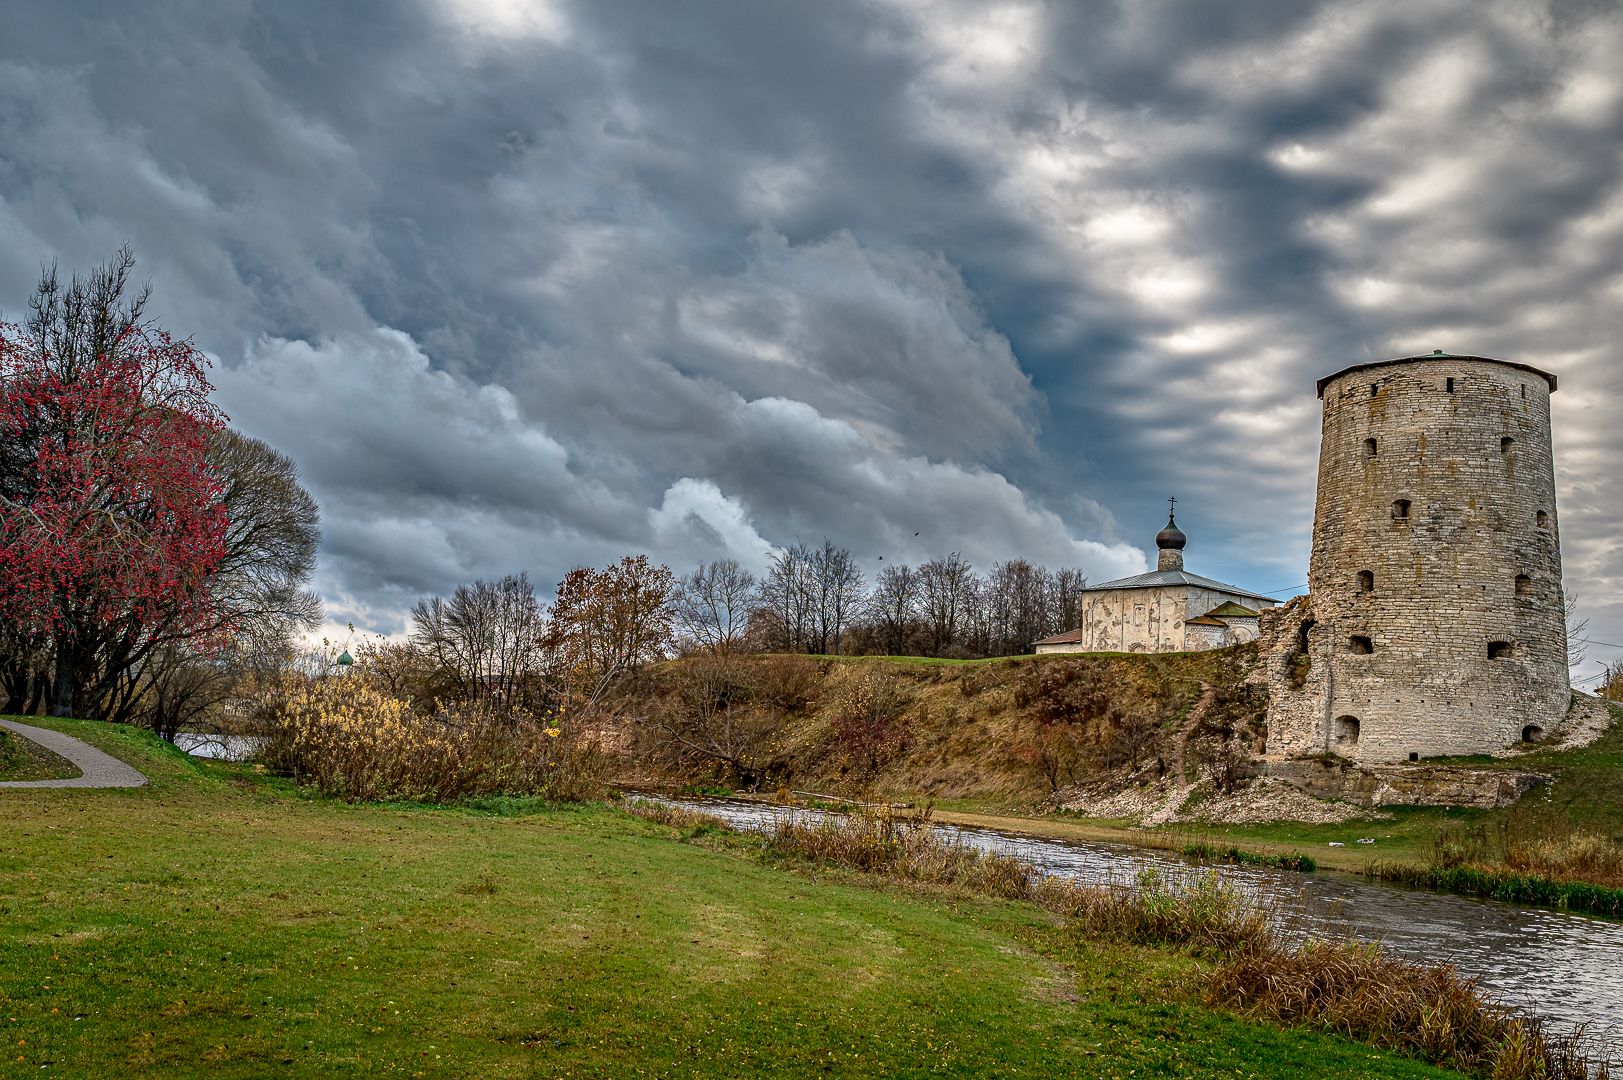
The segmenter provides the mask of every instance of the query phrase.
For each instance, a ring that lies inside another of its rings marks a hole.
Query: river
[[[268,741],[265,737],[192,732],[178,732],[174,738],[174,746],[195,757],[228,761],[242,761],[252,756]]]
[[[1505,1002],[1547,1018],[1557,1027],[1568,1031],[1584,1025],[1615,1061],[1623,1058],[1623,923],[1537,908],[1455,896],[1379,883],[1340,873],[1301,874],[1248,867],[1221,866],[1216,872],[1258,896],[1292,936],[1379,941],[1397,955],[1427,963],[1448,963],[1476,978]],[[1041,839],[987,829],[938,824],[935,829],[972,848],[1018,857],[1055,876],[1102,884],[1128,882],[1151,867],[1173,876],[1191,873],[1193,864],[1168,853],[1108,843]],[[742,829],[764,830],[788,813],[824,818],[824,813],[728,799],[660,799],[712,815]]]

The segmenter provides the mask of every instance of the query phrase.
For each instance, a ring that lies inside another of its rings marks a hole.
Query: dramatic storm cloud
[[[1168,494],[1178,494],[1191,568],[1262,590],[1286,592],[1304,582],[1317,430],[1313,379],[1352,362],[1438,348],[1500,356],[1557,370],[1556,435],[1568,577],[1601,641],[1623,642],[1623,544],[1616,540],[1623,430],[1613,419],[1623,383],[1623,17],[1613,4],[1254,3],[1246,5],[887,0],[792,4],[463,0],[365,5],[214,2],[12,5],[0,34],[0,313],[17,319],[43,260],[87,268],[127,238],[156,287],[155,312],[214,356],[221,400],[238,425],[291,453],[321,501],[327,534],[318,582],[332,618],[393,632],[416,597],[521,568],[545,585],[573,566],[644,550],[678,568],[724,553],[758,569],[776,546],[828,537],[877,564],[959,551],[979,565],[1019,555],[1109,578],[1141,569]]]

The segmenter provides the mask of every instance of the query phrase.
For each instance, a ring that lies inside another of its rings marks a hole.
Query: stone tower
[[[1438,353],[1356,365],[1319,380],[1323,422],[1308,598],[1295,601],[1262,625],[1271,695],[1268,750],[1272,754],[1332,753],[1369,763],[1486,752],[1553,731],[1569,707],[1570,693],[1551,442],[1550,401],[1557,377],[1525,364]]]

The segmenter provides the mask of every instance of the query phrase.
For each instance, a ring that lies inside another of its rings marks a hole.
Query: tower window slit
[[[1515,581],[1515,595],[1522,597],[1531,595],[1532,591],[1532,579],[1527,575],[1521,574],[1516,576]]]
[[[1514,657],[1514,647],[1512,643],[1507,641],[1493,641],[1488,643],[1487,654],[1490,660],[1508,659]]]
[[[1515,439],[1509,436],[1501,437],[1500,444],[1500,452],[1503,454],[1509,454],[1515,445]]]
[[[1543,510],[1538,510],[1536,516],[1536,524],[1538,528],[1543,529],[1549,528],[1549,516],[1547,512]]]
[[[1367,636],[1354,635],[1349,638],[1349,651],[1354,654],[1361,655],[1371,655],[1374,651],[1374,645],[1372,639]]]
[[[1406,499],[1397,499],[1392,505],[1392,516],[1394,520],[1406,520],[1410,517],[1411,501]]]
[[[1446,392],[1452,394],[1455,390],[1455,379],[1449,376],[1446,380]]]
[[[1358,571],[1357,577],[1358,581],[1359,591],[1363,593],[1373,593],[1375,586],[1375,578],[1373,572],[1368,570]]]
[[[1364,444],[1367,459],[1376,459],[1378,450],[1378,444],[1376,439],[1372,437],[1365,439]]]

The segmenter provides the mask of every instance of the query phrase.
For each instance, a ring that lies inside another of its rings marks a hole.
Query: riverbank
[[[1310,855],[1321,868],[1364,874],[1396,864],[1414,869],[1401,880],[1477,888],[1463,877],[1439,872],[1421,877],[1461,832],[1496,835],[1512,830],[1518,818],[1533,815],[1555,818],[1574,828],[1623,843],[1623,725],[1616,725],[1591,745],[1574,749],[1538,748],[1506,759],[1472,758],[1447,762],[1484,770],[1536,771],[1552,779],[1516,805],[1495,810],[1437,807],[1387,807],[1377,816],[1335,824],[1288,822],[1238,825],[1207,823],[1142,828],[1133,822],[1086,818],[1062,812],[1033,812],[1029,806],[994,799],[948,800],[936,806],[938,820],[1056,839],[1076,839],[1124,843],[1176,851],[1193,844],[1236,848],[1262,856],[1276,857],[1298,852]],[[1544,892],[1532,889],[1521,894],[1532,900]]]
[[[531,800],[483,800],[455,810],[348,804],[310,798],[245,766],[195,761],[141,731],[80,722],[48,721],[138,766],[153,782],[141,790],[5,792],[6,831],[0,835],[0,1025],[7,1061],[20,1071],[75,1075],[383,1075],[504,1076],[927,1075],[1452,1076],[1336,1037],[1274,1028],[1200,1006],[1186,992],[1196,961],[1178,951],[1078,939],[1049,914],[1026,905],[785,872],[711,845],[672,843],[669,831],[604,805],[550,806]]]

